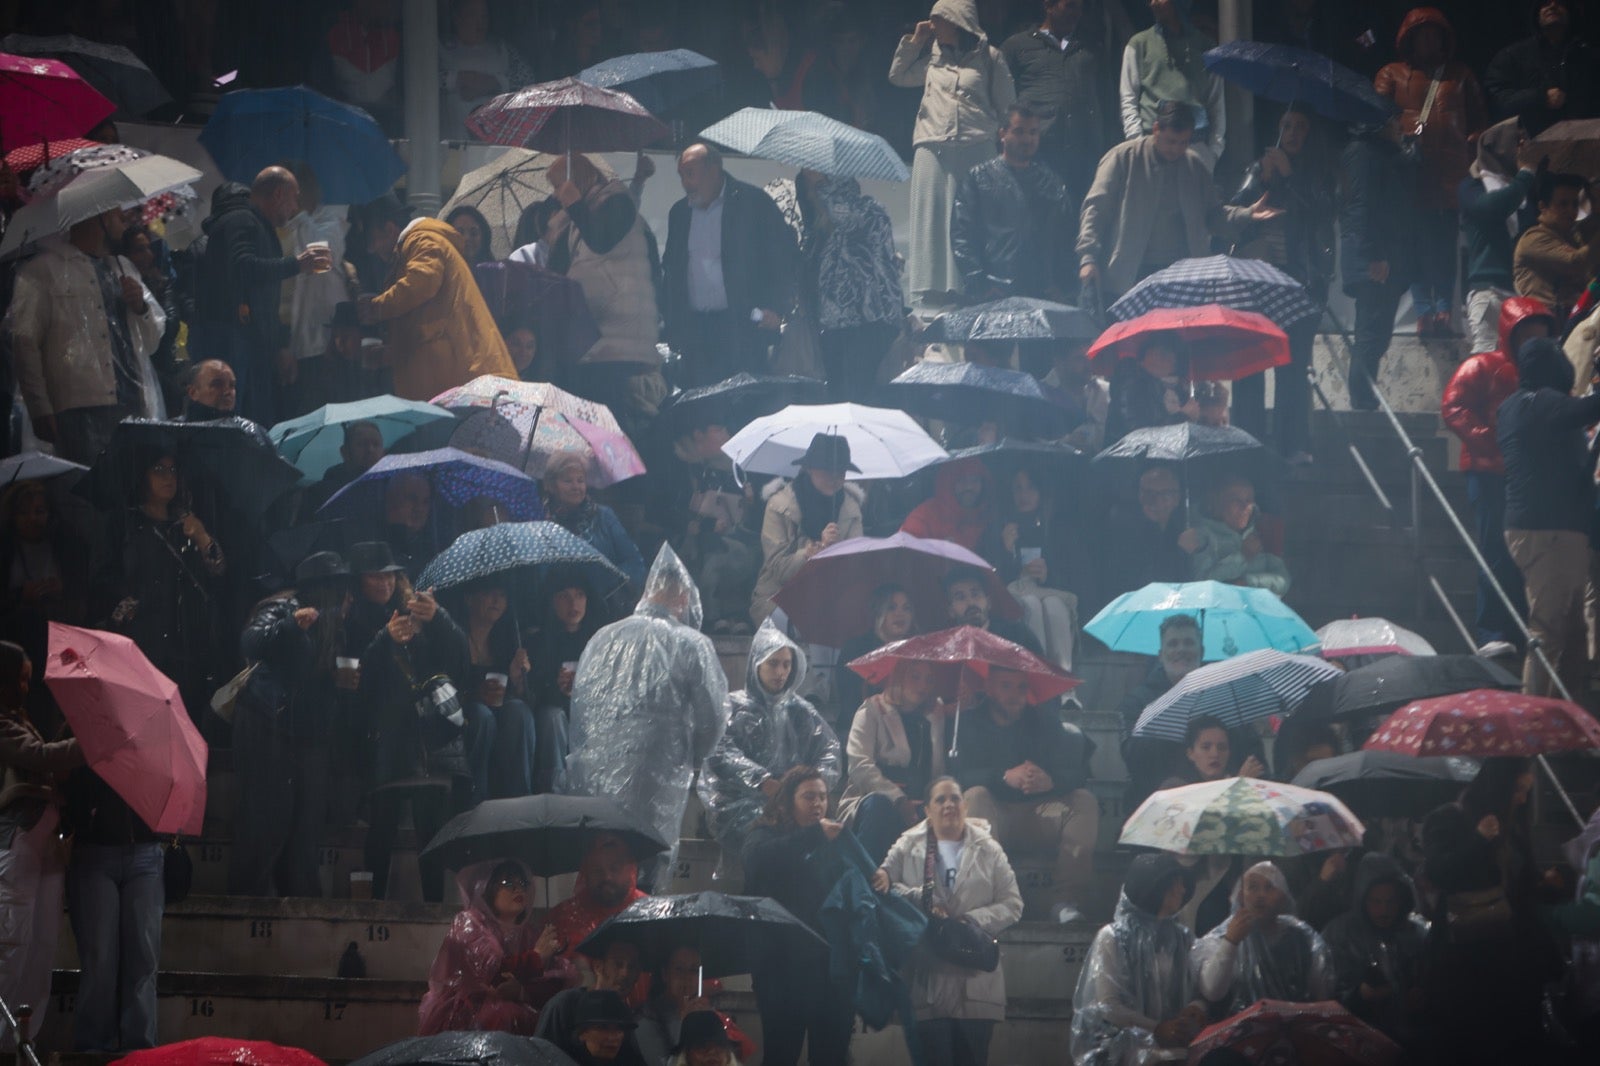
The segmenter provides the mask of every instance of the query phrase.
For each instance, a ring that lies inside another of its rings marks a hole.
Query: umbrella
[[[722,74],[716,62],[692,50],[679,48],[663,51],[626,54],[591,66],[577,73],[577,80],[589,85],[628,93],[653,115],[666,115],[684,102],[722,87]]]
[[[701,131],[700,137],[738,153],[840,177],[906,182],[911,175],[897,153],[883,138],[812,111],[744,107]]]
[[[1370,79],[1312,50],[1281,44],[1236,39],[1205,52],[1203,59],[1206,68],[1218,76],[1254,94],[1282,103],[1303,103],[1318,114],[1339,124],[1384,124],[1395,111],[1394,103],[1376,92]]]
[[[1600,180],[1600,117],[1557,122],[1523,145],[1518,154],[1524,166],[1535,168],[1541,159],[1548,157],[1550,171],[1576,173],[1590,180]]]
[[[119,161],[103,165],[92,165],[101,148],[83,149],[52,161],[51,166],[71,167],[81,163],[90,164],[59,187],[52,195],[39,196],[15,213],[0,245],[0,259],[12,256],[40,238],[67,231],[72,226],[114,209],[125,209],[189,185],[203,178],[201,172],[175,159],[118,146]],[[35,181],[46,171],[43,166],[35,174]]]
[[[1456,799],[1463,787],[1476,777],[1480,765],[1473,759],[1454,757],[1412,757],[1389,751],[1361,750],[1308,763],[1293,780],[1293,785],[1333,793],[1358,813],[1381,817],[1422,817],[1435,808]]]
[[[598,88],[571,77],[533,85],[495,97],[476,108],[466,119],[468,130],[485,142],[554,153],[635,151],[668,137],[670,130],[627,93]]]
[[[608,428],[561,412],[516,402],[504,402],[493,408],[477,411],[465,419],[449,439],[452,447],[479,452],[523,469],[534,478],[542,477],[551,459],[562,454],[574,454],[583,459],[588,484],[601,489],[645,473],[645,465],[628,437],[619,429]]]
[[[97,126],[115,111],[115,105],[64,63],[54,60],[0,53],[0,113],[5,119],[0,125],[0,147],[7,151],[21,146],[81,136]]]
[[[1185,855],[1219,855],[1260,857],[1285,857],[1360,846],[1364,832],[1363,824],[1332,794],[1261,779],[1234,777],[1156,791],[1129,816],[1118,839],[1120,844],[1158,849]]]
[[[1316,631],[1321,643],[1321,653],[1324,658],[1334,659],[1360,655],[1373,656],[1405,655],[1432,656],[1436,654],[1432,645],[1417,633],[1376,616],[1333,620]]]
[[[975,458],[991,466],[1006,470],[1027,469],[1045,474],[1072,473],[1089,461],[1082,452],[1069,445],[1058,442],[1034,442],[1001,438],[993,443],[958,449],[949,453],[949,462]]]
[[[805,454],[814,436],[820,433],[843,436],[849,443],[852,462],[861,470],[847,473],[850,480],[896,479],[948,458],[947,454],[906,412],[848,403],[817,405],[791,405],[774,414],[756,419],[742,429],[721,448],[736,465],[751,473],[793,478],[798,470],[796,463]]]
[[[1133,430],[1095,456],[1094,464],[1109,475],[1138,474],[1149,464],[1161,462],[1182,464],[1188,474],[1192,463],[1195,472],[1213,477],[1226,473],[1241,473],[1258,485],[1278,479],[1284,465],[1279,457],[1246,431],[1230,426],[1210,426],[1197,423],[1183,422]]]
[[[885,406],[897,408],[918,416],[965,424],[993,421],[1019,433],[1047,438],[1066,433],[1069,413],[1045,394],[1037,379],[1028,373],[966,362],[950,363],[920,361],[877,391]]]
[[[408,474],[420,475],[430,481],[436,497],[457,508],[478,497],[487,497],[504,506],[511,517],[518,520],[532,520],[542,516],[538,485],[523,472],[505,463],[479,457],[452,447],[386,456],[357,479],[334,494],[318,512],[325,517],[355,517],[381,507],[386,482],[391,478]]]
[[[774,413],[791,404],[818,404],[826,401],[828,394],[827,384],[818,379],[793,375],[757,375],[741,372],[720,382],[675,393],[662,404],[659,416],[673,432],[682,433],[703,425],[717,423],[736,431],[754,418]]]
[[[129,504],[142,464],[162,455],[172,455],[190,482],[190,489],[200,488],[217,493],[248,518],[259,518],[277,499],[300,483],[301,473],[278,454],[266,432],[251,421],[236,416],[204,422],[190,423],[131,418],[124,419],[116,428],[109,444],[74,490],[104,509],[119,510]]]
[[[1573,702],[1493,689],[1475,690],[1414,701],[1394,712],[1363,745],[1368,750],[1391,751],[1414,756],[1530,756],[1600,749],[1600,725],[1586,710]]]
[[[80,149],[95,147],[98,142],[74,137],[55,141],[41,142],[23,145],[5,153],[5,163],[19,178],[55,159]]]
[[[1316,682],[1338,676],[1342,671],[1321,659],[1270,650],[1251,652],[1196,668],[1143,710],[1132,731],[1133,735],[1163,740],[1184,741],[1189,722],[1204,715],[1217,718],[1230,729],[1284,713],[1302,699]]]
[[[131,639],[120,635],[49,622],[45,680],[82,747],[88,764],[156,834],[200,834],[206,802],[207,745],[189,718],[175,684],[153,666]]]
[[[575,1062],[555,1045],[543,1039],[517,1035],[510,1032],[450,1030],[435,1035],[405,1039],[373,1052],[353,1062],[350,1066],[576,1066]]]
[[[606,405],[577,396],[547,383],[528,382],[491,375],[484,375],[441,393],[431,400],[434,405],[452,410],[492,408],[511,402],[554,411],[612,431],[621,431],[620,425]]]
[[[1337,720],[1384,716],[1413,701],[1479,689],[1517,690],[1522,680],[1491,661],[1466,654],[1418,657],[1395,655],[1361,667],[1316,686],[1296,710],[1296,714]]]
[[[269,435],[281,454],[302,472],[307,482],[319,481],[327,470],[339,463],[345,428],[353,423],[366,422],[375,425],[381,432],[386,450],[421,426],[450,418],[450,412],[431,404],[401,399],[390,394],[354,402],[329,404],[302,416],[279,423],[271,428]]]
[[[126,47],[87,40],[74,35],[34,36],[13,33],[0,40],[0,50],[21,55],[52,58],[63,62],[114,104],[119,117],[139,117],[172,102],[172,97],[149,67]]]
[[[360,108],[331,99],[305,86],[236,90],[222,96],[199,138],[227,179],[248,183],[265,167],[289,161],[304,161],[315,174],[326,204],[364,204],[386,194],[406,172],[406,166],[374,119]]]
[[[1020,617],[1022,611],[988,561],[967,549],[944,540],[922,538],[899,531],[888,538],[857,537],[842,541],[816,553],[789,579],[774,598],[800,632],[817,641],[838,646],[867,631],[872,623],[868,606],[875,588],[884,584],[901,584],[913,601],[918,618],[926,621],[946,617],[947,607],[940,582],[952,567],[968,566],[982,573],[992,612],[1010,618]]]
[[[1315,1063],[1319,1066],[1398,1066],[1404,1053],[1395,1042],[1333,1001],[1311,1003],[1290,1002],[1263,999],[1248,1008],[1201,1031],[1189,1046],[1188,1066],[1200,1066],[1214,1050],[1229,1049],[1253,1066],[1276,1066],[1289,1063]]]
[[[1202,628],[1204,661],[1228,659],[1241,653],[1270,648],[1295,654],[1316,648],[1316,636],[1298,615],[1269,590],[1229,585],[1209,580],[1178,584],[1154,583],[1117,597],[1084,626],[1084,630],[1113,650],[1155,656],[1160,650],[1159,625],[1169,616],[1183,614],[1195,618]]]
[[[1279,269],[1261,260],[1220,255],[1183,259],[1143,279],[1109,308],[1112,317],[1126,321],[1156,309],[1218,304],[1238,310],[1257,312],[1285,328],[1307,317],[1320,315],[1319,307],[1308,296],[1303,285]]]
[[[300,1048],[283,1046],[263,1041],[242,1040],[234,1037],[207,1036],[135,1051],[112,1061],[114,1066],[325,1066],[323,1060]]]
[[[27,451],[0,461],[0,487],[24,480],[44,480],[74,471],[81,472],[89,470],[86,466],[36,451]]]
[[[1100,334],[1100,327],[1090,313],[1074,306],[1026,297],[1009,297],[950,311],[938,316],[917,338],[925,342],[965,343],[975,341],[1091,340]]]
[[[636,858],[644,861],[669,848],[652,829],[632,819],[610,798],[543,794],[486,801],[450,820],[424,849],[423,855],[456,870],[480,861],[514,858],[523,862],[533,875],[545,877],[576,871],[597,835],[605,832],[622,837]]]
[[[447,218],[459,206],[469,206],[479,210],[489,225],[492,250],[497,258],[503,258],[515,250],[514,237],[523,212],[530,206],[548,199],[554,192],[545,172],[559,156],[510,147],[486,164],[463,175],[452,198],[438,213],[439,219]],[[601,157],[592,160],[605,179],[615,178],[615,172]]]
[[[1100,376],[1110,377],[1119,359],[1136,357],[1143,342],[1156,334],[1174,334],[1181,339],[1190,380],[1235,380],[1291,363],[1288,337],[1281,328],[1261,314],[1212,304],[1195,307],[1158,308],[1130,320],[1113,324],[1087,350]]]
[[[452,544],[426,565],[416,582],[422,588],[449,589],[477,580],[526,568],[547,567],[564,564],[578,567],[583,571],[596,595],[603,595],[626,581],[626,576],[593,546],[575,534],[552,522],[502,523],[461,534]]]
[[[727,895],[712,890],[689,894],[645,896],[607,920],[576,946],[578,952],[593,959],[603,958],[612,943],[634,944],[639,950],[641,965],[647,972],[662,968],[675,950],[687,946],[700,949],[702,976],[715,978],[752,972],[759,960],[775,958],[794,959],[827,952],[827,943],[783,906],[770,898]]]

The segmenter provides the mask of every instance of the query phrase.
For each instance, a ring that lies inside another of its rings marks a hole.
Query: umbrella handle
[[[955,714],[952,720],[952,729],[950,746],[947,752],[947,758],[953,760],[959,757],[958,744],[959,722],[959,716],[961,712],[961,700],[958,688],[958,695]]]
[[[703,997],[704,980],[703,979],[703,963],[697,969],[697,986],[696,997],[699,998]]]

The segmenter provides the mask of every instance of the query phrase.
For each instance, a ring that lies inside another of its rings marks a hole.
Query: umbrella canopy
[[[1432,645],[1418,634],[1379,616],[1333,620],[1316,631],[1321,643],[1321,653],[1324,658],[1334,659],[1360,655],[1379,655],[1432,656],[1436,654]]]
[[[1300,283],[1278,268],[1260,260],[1218,255],[1207,257],[1183,259],[1146,277],[1120,298],[1109,309],[1114,319],[1129,320],[1159,308],[1188,307],[1218,304],[1238,310],[1260,313],[1284,329],[1305,318],[1321,314]]]
[[[911,176],[901,158],[883,138],[815,112],[745,107],[701,131],[700,137],[732,151],[834,176],[904,182]]]
[[[401,399],[390,394],[359,401],[325,405],[305,415],[279,423],[271,428],[269,436],[281,454],[301,471],[306,482],[319,481],[329,469],[339,463],[345,428],[353,423],[366,422],[376,426],[382,435],[386,450],[415,431],[418,427],[451,418],[450,412],[431,404]]]
[[[1095,456],[1093,463],[1108,476],[1136,476],[1150,463],[1173,463],[1183,465],[1186,475],[1215,478],[1226,473],[1241,473],[1258,486],[1279,479],[1283,470],[1282,460],[1249,433],[1232,426],[1209,426],[1198,423],[1185,422],[1133,430]]]
[[[474,110],[466,119],[469,131],[487,143],[534,149],[551,153],[635,151],[668,137],[670,129],[627,93],[596,87],[571,77],[533,85],[494,97]]]
[[[465,384],[445,391],[431,399],[434,405],[452,410],[491,408],[511,402],[552,410],[606,429],[621,432],[621,427],[606,405],[577,396],[548,383],[528,382],[491,375],[483,375]]]
[[[0,461],[0,487],[22,480],[44,480],[72,472],[84,472],[90,468],[80,464],[36,451],[27,451]]]
[[[1272,858],[1285,857],[1360,846],[1365,827],[1341,801],[1331,794],[1260,779],[1235,777],[1156,791],[1133,812],[1124,826],[1118,842],[1125,845],[1155,848],[1185,855],[1220,855]]]
[[[97,142],[74,137],[57,141],[41,142],[20,146],[5,153],[5,163],[20,178],[25,177],[34,170],[56,159],[80,149],[96,147]]]
[[[1133,735],[1180,742],[1185,740],[1189,722],[1203,716],[1215,717],[1230,729],[1282,714],[1299,702],[1316,682],[1341,675],[1340,669],[1318,658],[1262,649],[1194,669],[1141,713],[1132,731]]]
[[[626,576],[589,543],[566,529],[551,522],[502,523],[462,534],[424,568],[417,581],[419,588],[449,589],[488,577],[508,574],[521,570],[564,565],[576,566],[583,571],[596,595],[602,596],[626,582]]]
[[[1491,661],[1473,655],[1417,656],[1394,655],[1358,668],[1316,686],[1298,708],[1296,714],[1337,720],[1384,716],[1414,701],[1477,689],[1518,690],[1522,680]]]
[[[109,444],[74,490],[104,509],[117,510],[127,506],[144,465],[165,454],[175,457],[193,495],[213,494],[248,518],[259,518],[272,504],[301,481],[301,473],[278,454],[266,432],[248,419],[232,417],[195,423],[128,418],[118,424]]]
[[[602,489],[647,472],[643,461],[626,434],[561,412],[518,402],[503,402],[491,409],[478,410],[463,420],[449,440],[452,447],[476,451],[523,469],[532,477],[542,478],[551,460],[562,454],[574,454],[583,460],[588,485]]]
[[[1144,342],[1157,334],[1175,334],[1180,340],[1190,379],[1231,381],[1291,363],[1289,344],[1285,331],[1263,315],[1214,304],[1193,307],[1159,308],[1129,320],[1112,324],[1087,351],[1098,373],[1109,378],[1119,359],[1136,358]]]
[[[406,172],[406,166],[374,119],[360,108],[331,99],[305,86],[238,90],[224,94],[199,138],[227,179],[250,183],[261,169],[287,161],[304,161],[317,176],[324,204],[364,204],[387,193]]]
[[[1402,1047],[1334,1001],[1311,1003],[1259,1000],[1250,1007],[1201,1031],[1190,1045],[1187,1061],[1191,1066],[1200,1066],[1217,1049],[1231,1049],[1253,1066],[1275,1066],[1286,1063],[1316,1063],[1320,1066],[1395,1066],[1403,1060]]]
[[[1002,299],[949,311],[935,318],[919,336],[919,340],[927,342],[967,343],[973,341],[1005,341],[1092,340],[1102,331],[1091,313],[1074,306],[1026,297],[1008,297]]]
[[[712,978],[749,973],[756,968],[758,960],[775,958],[794,959],[810,955],[819,957],[828,950],[826,942],[779,903],[767,897],[732,896],[710,890],[693,894],[645,896],[607,920],[576,946],[578,952],[591,958],[603,958],[612,943],[629,943],[639,948],[641,966],[648,972],[664,966],[676,949],[687,946],[699,949],[703,976]]]
[[[1600,117],[1557,122],[1523,145],[1518,153],[1523,165],[1534,169],[1542,158],[1549,157],[1549,169],[1558,172],[1577,173],[1590,180],[1600,180]]]
[[[0,258],[11,257],[39,239],[68,230],[71,226],[110,211],[130,208],[168,192],[185,188],[202,177],[201,172],[176,160],[119,146],[116,161],[96,166],[101,147],[83,149],[52,161],[51,166],[73,167],[81,162],[87,165],[52,194],[38,197],[15,213],[0,245]],[[44,174],[43,167],[34,176]]]
[[[1370,750],[1391,751],[1414,756],[1528,756],[1600,749],[1600,724],[1586,710],[1573,702],[1492,689],[1480,689],[1411,702],[1393,713],[1363,745]]]
[[[938,672],[945,692],[955,696],[964,673],[975,675],[981,682],[993,668],[1026,674],[1029,682],[1029,702],[1036,704],[1052,699],[1078,686],[1081,680],[1018,645],[972,626],[959,626],[890,643],[849,663],[848,667],[871,684],[881,685],[887,682],[897,666],[904,662],[927,662],[943,668]]]
[[[1312,50],[1281,44],[1236,39],[1206,52],[1203,57],[1206,68],[1218,76],[1254,94],[1282,103],[1303,103],[1323,117],[1341,124],[1382,124],[1395,112],[1394,103],[1376,92],[1370,79]]]
[[[521,860],[534,875],[546,877],[577,871],[597,835],[605,833],[621,836],[637,859],[646,861],[669,847],[651,828],[632,819],[610,798],[545,794],[485,801],[450,820],[424,849],[423,855],[456,869],[478,862],[510,858]]]
[[[997,471],[1012,471],[1026,469],[1045,475],[1077,472],[1089,462],[1085,454],[1072,446],[1058,442],[1035,442],[1001,438],[993,443],[958,449],[949,453],[949,461],[976,458]]]
[[[211,1036],[197,1038],[136,1051],[113,1061],[113,1066],[325,1066],[323,1060],[300,1048],[283,1046],[262,1041],[252,1041],[229,1037]]]
[[[576,1066],[575,1062],[555,1045],[542,1039],[498,1031],[474,1031],[450,1030],[431,1036],[410,1038],[387,1046],[356,1060],[350,1066]]]
[[[741,430],[721,448],[738,466],[751,473],[788,477],[797,475],[797,461],[804,456],[814,436],[820,433],[843,436],[849,442],[852,462],[861,470],[846,474],[852,481],[903,477],[947,458],[947,454],[906,412],[850,403],[816,405],[791,405],[772,415],[756,419]]]
[[[578,72],[577,80],[589,85],[628,93],[652,114],[664,117],[685,102],[706,93],[720,89],[723,81],[720,68],[716,62],[692,50],[680,49],[628,54],[603,61]]]
[[[1454,757],[1412,757],[1389,751],[1361,750],[1308,763],[1292,781],[1295,786],[1332,793],[1358,814],[1367,817],[1422,817],[1435,808],[1456,799],[1462,789],[1476,777],[1480,765],[1473,759]]]
[[[0,127],[0,147],[7,151],[26,145],[82,136],[114,113],[115,105],[68,66],[56,60],[0,53],[0,115],[6,116]]]
[[[478,497],[487,497],[504,506],[511,518],[524,521],[543,517],[538,484],[521,471],[505,463],[479,457],[451,447],[411,453],[386,456],[360,477],[334,494],[318,512],[324,517],[356,517],[381,507],[386,481],[397,476],[413,474],[426,478],[432,486],[436,497],[457,508]]]
[[[879,396],[885,406],[902,409],[914,415],[964,424],[992,421],[1029,436],[1050,438],[1068,431],[1069,413],[1045,394],[1036,377],[1023,372],[966,362],[948,363],[921,361],[879,389]]]
[[[1020,617],[1022,611],[988,561],[962,546],[943,540],[920,538],[902,531],[885,538],[855,537],[824,548],[806,561],[774,598],[800,632],[817,642],[839,646],[871,629],[870,604],[875,589],[884,584],[900,584],[911,599],[918,619],[925,624],[947,616],[947,605],[940,582],[952,567],[969,566],[982,573],[992,612],[1010,618]]]
[[[1154,656],[1160,652],[1159,624],[1172,615],[1188,615],[1196,619],[1202,629],[1204,661],[1227,659],[1242,653],[1266,649],[1297,653],[1316,648],[1317,636],[1296,613],[1268,590],[1203,581],[1178,584],[1154,583],[1117,597],[1084,626],[1084,630],[1113,650]]]
[[[757,375],[741,372],[720,382],[675,393],[662,404],[659,418],[670,432],[683,433],[700,426],[717,423],[735,432],[755,418],[774,413],[791,404],[821,404],[829,397],[826,383],[818,379],[792,375]]]
[[[88,764],[156,834],[197,834],[201,831],[207,795],[206,776],[208,749],[186,711],[175,684],[152,665],[131,639],[120,635],[50,622],[44,679],[80,743]]]
[[[113,103],[118,117],[137,118],[173,101],[172,97],[148,66],[128,48],[89,40],[73,35],[37,36],[13,33],[0,40],[0,50],[21,55],[52,58],[65,63],[97,91]]]
[[[438,213],[437,218],[446,219],[457,207],[468,206],[480,211],[489,225],[491,249],[496,259],[503,259],[515,250],[514,237],[523,212],[530,206],[548,199],[555,192],[547,177],[547,169],[560,156],[511,147],[482,166],[463,175],[452,198]],[[607,180],[615,177],[615,172],[601,157],[590,160]]]

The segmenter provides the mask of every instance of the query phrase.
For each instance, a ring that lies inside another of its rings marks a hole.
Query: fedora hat
[[[844,436],[819,433],[813,437],[805,454],[793,464],[798,468],[860,473],[860,468],[852,463],[849,441]]]
[[[381,573],[394,573],[403,572],[405,568],[395,563],[389,543],[382,541],[368,541],[355,544],[350,549],[348,555],[349,571],[354,574]]]
[[[304,586],[326,582],[346,581],[350,578],[351,572],[337,552],[323,551],[308,556],[298,564],[294,573],[296,586]]]

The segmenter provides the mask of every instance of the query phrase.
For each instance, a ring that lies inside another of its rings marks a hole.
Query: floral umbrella
[[[1600,749],[1600,725],[1583,707],[1568,701],[1493,689],[1476,690],[1414,701],[1394,712],[1365,743],[1365,749],[1394,751],[1414,756],[1530,756]]]
[[[481,410],[468,417],[452,435],[451,446],[483,453],[524,469],[531,477],[541,478],[552,459],[564,453],[578,455],[584,462],[588,484],[600,489],[645,473],[645,465],[629,439],[621,430],[608,428],[572,415],[518,402],[501,402],[492,409]]]
[[[1242,776],[1157,791],[1142,803],[1128,819],[1118,840],[1121,844],[1159,849],[1179,854],[1263,857],[1285,857],[1360,846],[1365,828],[1344,803],[1329,793]]]

